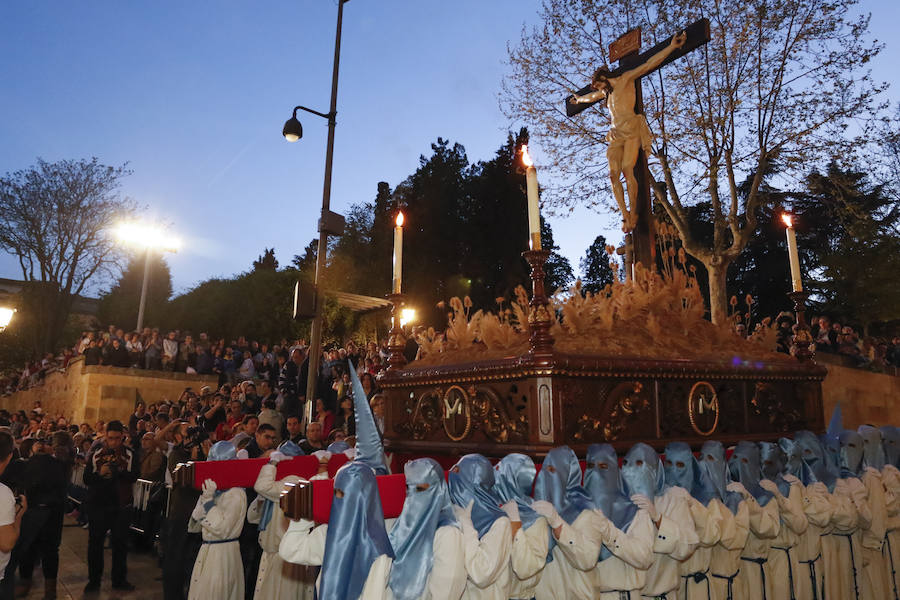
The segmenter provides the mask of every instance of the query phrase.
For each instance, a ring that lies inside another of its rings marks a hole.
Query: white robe
[[[220,600],[244,600],[244,573],[238,541],[243,527],[247,508],[246,494],[243,488],[231,488],[214,497],[214,505],[208,511],[203,508],[204,497],[199,499],[188,525],[189,532],[201,532],[203,541],[193,568],[188,596],[188,600],[205,600],[209,598]]]
[[[465,569],[463,536],[459,528],[454,525],[440,527],[436,530],[433,545],[433,563],[432,570],[428,577],[423,593],[418,600],[460,600],[465,589],[467,577]],[[394,596],[389,586],[385,593],[385,600],[393,600]],[[396,524],[395,519],[391,525]]]
[[[613,555],[599,562],[591,572],[596,598],[604,600],[619,600],[621,592],[633,592],[634,597],[638,597],[638,591],[645,586],[647,571],[653,564],[655,558],[653,550],[657,533],[656,528],[646,510],[638,510],[626,531],[622,531],[613,525],[610,534],[612,539],[606,544],[606,548]]]
[[[885,491],[880,470],[869,467],[862,473],[861,478],[867,493],[867,502],[872,516],[869,526],[860,530],[861,553],[863,557],[865,586],[865,598],[869,599],[878,600],[889,598],[892,593],[888,568],[883,553],[883,549],[886,532],[887,514]]]
[[[596,537],[595,530],[589,525],[595,517],[592,510],[583,510],[570,526],[567,522],[562,524],[557,542],[552,551],[553,560],[545,566],[535,591],[535,597],[539,600],[570,600],[583,600],[593,598],[594,591],[593,581],[590,572],[596,564],[599,556],[600,544]]]
[[[511,574],[509,566],[512,545],[511,524],[509,518],[504,516],[497,519],[486,533],[480,539],[475,529],[469,528],[463,529],[464,560],[467,576],[467,580],[463,598],[470,600],[508,600]]]
[[[808,521],[804,510],[802,485],[798,480],[790,484],[787,497],[776,493],[774,500],[778,505],[781,522],[779,533],[770,542],[770,549],[767,562],[764,567],[766,574],[766,593],[769,600],[790,599],[796,585],[799,574],[794,567],[796,563],[794,554],[800,538],[807,531]]]
[[[744,498],[748,506],[750,531],[747,542],[741,555],[741,562],[740,571],[735,581],[735,597],[739,599],[762,599],[765,592],[763,584],[765,562],[768,558],[770,542],[778,533],[780,529],[780,519],[777,501],[773,498],[768,501],[765,506],[761,506],[753,496]]]
[[[800,535],[792,552],[795,596],[796,600],[823,600],[824,562],[822,555],[822,535],[828,529],[834,510],[829,492],[823,483],[817,482],[804,487],[798,480],[793,484],[802,488],[802,501],[808,524],[806,531]]]
[[[309,520],[302,519],[298,521],[291,521],[281,540],[278,552],[282,559],[290,563],[318,566],[323,564],[328,524],[316,526]],[[385,596],[392,563],[392,559],[386,555],[379,555],[371,565],[362,591],[358,600],[382,600]],[[318,590],[321,572],[316,584]]]
[[[710,597],[719,600],[727,600],[729,588],[734,592],[734,584],[741,567],[740,557],[749,535],[749,508],[746,501],[741,501],[738,506],[737,512],[733,513],[724,503],[717,499],[713,499],[707,505],[708,511],[716,511],[720,516],[720,540],[711,550],[710,557]]]
[[[695,530],[689,502],[690,496],[686,490],[680,487],[669,487],[663,495],[655,498],[655,507],[661,518],[654,545],[654,562],[648,571],[645,585],[641,592],[645,596],[657,596],[665,594],[671,600],[677,597],[677,591],[680,585],[679,563],[689,558],[693,553],[699,543],[699,538]]]
[[[545,517],[539,516],[528,528],[520,527],[513,538],[510,562],[510,581],[509,598],[517,600],[530,600],[533,596],[547,562],[550,533],[549,526]]]
[[[275,481],[276,466],[272,464],[262,466],[254,487],[258,495],[248,510],[248,521],[255,524],[259,523],[265,499],[274,502],[271,519],[266,529],[258,533],[258,540],[263,552],[260,562],[254,593],[254,600],[296,600],[300,598],[312,598],[314,582],[308,575],[308,567],[284,562],[278,554],[279,545],[285,530],[284,517],[279,501],[281,493],[286,483],[296,483],[300,478],[294,475]]]
[[[823,537],[823,552],[825,559],[825,598],[839,598],[851,600],[864,597],[864,583],[859,528],[867,528],[871,522],[871,512],[865,499],[866,492],[861,480],[855,478],[837,479],[832,495],[834,510],[830,535]]]
[[[679,597],[699,600],[704,597],[708,600],[714,597],[709,571],[713,548],[719,543],[721,535],[721,526],[725,516],[711,501],[709,507],[704,505],[693,497],[689,495],[688,502],[695,530],[698,537],[698,545],[693,554],[679,565],[679,573],[681,580],[679,591]]]
[[[884,551],[884,556],[889,582],[889,597],[895,600],[900,600],[900,471],[892,465],[887,465],[882,470],[882,479],[885,490],[885,499],[887,519],[886,524],[886,541]]]

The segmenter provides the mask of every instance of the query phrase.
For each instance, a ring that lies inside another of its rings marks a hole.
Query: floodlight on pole
[[[145,251],[145,259],[143,280],[136,329],[138,331],[142,330],[146,302],[146,298],[149,281],[150,265],[150,256],[153,251],[176,253],[181,247],[181,240],[168,234],[162,228],[138,223],[122,223],[115,230],[115,235],[122,243],[140,248]]]

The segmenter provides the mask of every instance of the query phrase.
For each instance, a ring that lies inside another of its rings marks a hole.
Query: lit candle
[[[401,294],[402,264],[403,228],[404,217],[403,213],[399,212],[396,218],[396,225],[394,231],[393,273],[392,282],[392,289],[394,294]]]
[[[798,250],[795,232],[792,223],[792,216],[786,213],[782,215],[782,219],[786,226],[786,232],[791,273],[792,285],[792,290],[796,292],[802,291],[802,281],[800,267]]]
[[[529,231],[529,236],[530,248],[533,250],[541,250],[539,201],[537,176],[533,161],[528,152],[527,144],[524,144],[521,151],[523,164],[525,165],[526,169],[527,208]]]

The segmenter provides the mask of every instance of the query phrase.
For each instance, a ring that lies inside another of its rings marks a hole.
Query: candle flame
[[[397,227],[402,227],[404,222],[404,215],[402,212],[398,212],[395,223]]]
[[[792,215],[785,213],[784,212],[781,216],[782,220],[787,227],[789,228],[793,227],[792,220]]]
[[[531,167],[535,165],[528,151],[528,144],[523,144],[521,149],[522,159],[523,164],[527,167]]]

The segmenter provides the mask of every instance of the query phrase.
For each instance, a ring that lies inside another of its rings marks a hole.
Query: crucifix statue
[[[597,102],[605,100],[611,116],[611,127],[606,137],[608,143],[607,154],[610,178],[615,199],[623,218],[623,231],[630,235],[634,250],[634,260],[653,269],[655,244],[647,161],[653,139],[644,114],[640,78],[707,42],[709,38],[709,21],[701,19],[675,35],[640,54],[640,28],[631,30],[610,45],[610,62],[618,60],[619,66],[613,71],[604,65],[596,70],[591,83],[566,99],[566,114],[571,117]],[[627,190],[628,204],[622,182],[623,174]]]

